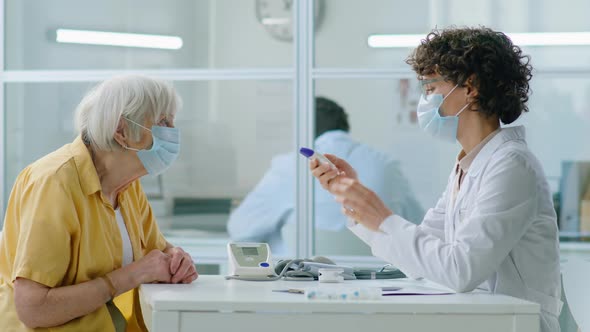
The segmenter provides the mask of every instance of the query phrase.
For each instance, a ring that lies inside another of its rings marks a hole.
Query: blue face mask
[[[425,131],[435,137],[446,141],[455,142],[457,135],[459,116],[467,107],[470,104],[466,104],[455,116],[440,116],[440,107],[444,101],[458,86],[457,84],[444,98],[442,94],[436,94],[425,96],[423,93],[417,107],[417,114],[420,127]]]
[[[161,126],[152,126],[151,130],[131,120],[125,119],[149,131],[152,133],[153,141],[152,147],[148,150],[143,150],[132,148],[125,146],[124,147],[129,150],[137,151],[137,155],[144,167],[150,175],[154,176],[162,173],[169,168],[179,155],[180,145],[180,133],[178,128],[174,128]]]

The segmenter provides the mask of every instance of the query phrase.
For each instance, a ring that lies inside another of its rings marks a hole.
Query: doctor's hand
[[[357,180],[357,174],[355,170],[344,160],[339,158],[334,155],[330,154],[325,154],[325,157],[329,159],[338,169],[333,169],[329,164],[325,163],[320,164],[320,162],[316,159],[310,160],[310,168],[312,175],[318,179],[320,183],[323,188],[329,191],[330,190],[329,185],[332,181],[338,177],[346,177]]]
[[[187,284],[190,283],[198,278],[198,274],[191,256],[187,253],[180,247],[170,247],[165,250],[164,253],[170,256],[169,271],[171,275],[170,283],[183,283]]]
[[[349,217],[373,231],[378,231],[380,226],[387,217],[394,214],[373,191],[361,184],[358,180],[346,177],[339,177],[330,183],[329,190],[335,196],[336,200],[343,205],[342,212]]]

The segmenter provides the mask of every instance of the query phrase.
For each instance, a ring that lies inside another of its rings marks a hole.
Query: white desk
[[[152,332],[169,331],[242,331],[249,330],[264,331],[299,332],[303,330],[322,331],[380,331],[390,330],[405,331],[473,331],[484,332],[511,331],[526,332],[539,331],[539,305],[507,296],[477,293],[431,296],[385,296],[381,300],[348,302],[340,301],[307,301],[304,295],[272,292],[273,289],[301,288],[324,286],[316,282],[277,281],[271,282],[225,281],[222,276],[202,276],[191,285],[168,285],[154,284],[142,285],[140,289],[140,300],[146,325]],[[343,287],[392,286],[410,287],[420,282],[405,280],[357,281],[338,284]]]

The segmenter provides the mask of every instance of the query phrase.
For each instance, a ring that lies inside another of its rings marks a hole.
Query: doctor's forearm
[[[457,292],[469,292],[476,288],[495,268],[498,264],[493,257],[491,251],[484,255],[478,255],[469,250],[470,246],[474,251],[476,246],[471,246],[461,241],[451,244],[435,236],[423,232],[420,227],[398,217],[394,217],[382,227],[385,233],[375,235],[371,245],[374,255],[393,264],[407,274],[413,277],[423,277],[452,289]],[[495,250],[496,257],[504,256],[499,251],[509,249],[501,248]]]

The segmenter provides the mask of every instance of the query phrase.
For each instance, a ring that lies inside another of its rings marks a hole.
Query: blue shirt
[[[231,214],[228,223],[228,233],[233,241],[264,242],[269,243],[274,254],[285,254],[287,250],[281,237],[281,227],[287,223],[295,223],[295,169],[297,154],[293,152],[279,155],[273,158],[271,166],[262,179]],[[347,132],[336,130],[324,133],[316,139],[314,148],[319,152],[333,154],[347,161],[357,172],[360,181],[378,195],[388,207],[406,219],[418,223],[423,219],[424,212],[411,190],[407,181],[400,171],[398,162],[385,154],[353,140]],[[316,183],[314,187],[315,207],[315,224],[318,229],[333,231],[346,230],[346,217],[341,212],[341,205],[335,201],[332,195]]]

